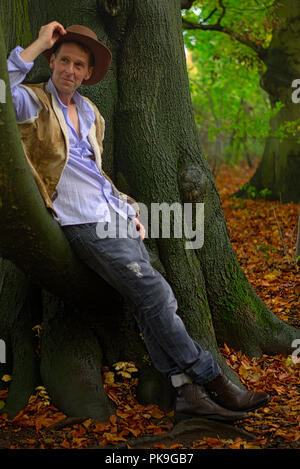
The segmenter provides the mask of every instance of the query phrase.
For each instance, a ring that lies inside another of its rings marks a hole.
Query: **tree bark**
[[[172,287],[179,304],[179,312],[191,336],[212,353],[226,374],[238,383],[238,379],[222,358],[218,346],[225,342],[251,356],[266,353],[290,353],[292,340],[300,336],[300,332],[277,319],[255,294],[242,271],[232,248],[214,179],[206,160],[202,156],[190,98],[181,27],[180,0],[143,0],[114,2],[106,0],[80,0],[73,2],[34,0],[41,10],[40,24],[31,10],[31,23],[33,38],[40,26],[55,18],[63,24],[87,24],[113,50],[113,65],[105,80],[91,89],[83,89],[97,104],[106,121],[106,133],[103,158],[104,168],[122,191],[127,192],[150,209],[152,203],[205,203],[205,242],[201,249],[186,249],[184,238],[147,238],[145,242],[150,252],[153,263],[166,277]],[[8,316],[15,325],[19,315],[25,318],[24,343],[31,350],[26,362],[32,376],[24,400],[38,379],[45,385],[54,402],[63,411],[72,416],[90,416],[99,420],[106,420],[113,409],[106,397],[101,384],[101,363],[111,364],[119,360],[132,360],[138,363],[140,370],[138,395],[141,402],[156,402],[164,408],[170,408],[172,396],[167,380],[149,366],[144,358],[146,350],[133,319],[132,308],[103,281],[76,259],[62,232],[45,208],[25,161],[17,131],[10,98],[1,109],[0,143],[1,147],[0,175],[1,223],[0,245],[5,267],[15,275],[13,286],[1,289],[0,317],[3,324],[2,336],[10,343],[14,333],[12,326],[8,325]],[[23,406],[21,384],[23,378],[14,361],[22,335],[17,342],[9,347],[11,359],[5,369],[13,369],[13,378],[9,393],[16,386],[19,398],[11,398],[4,410],[12,415]],[[42,318],[40,357],[37,361],[30,326]],[[20,301],[8,307],[11,288],[19,292]],[[0,69],[4,71],[6,54],[2,43]],[[39,68],[30,75],[32,80],[44,73]],[[2,265],[2,277],[6,275]]]
[[[247,188],[255,188],[256,197],[268,200],[279,200],[283,202],[300,202],[300,162],[298,121],[300,117],[300,105],[292,101],[292,82],[300,77],[300,69],[299,60],[300,46],[297,39],[300,31],[299,23],[300,13],[300,4],[295,0],[280,0],[276,12],[281,26],[274,30],[271,43],[263,59],[267,69],[261,79],[261,86],[268,94],[272,108],[279,102],[284,105],[270,122],[270,135],[267,139],[261,161],[255,173],[249,182],[234,195],[238,197],[250,197]],[[275,135],[278,130],[294,123],[294,131],[286,134],[283,138]],[[264,195],[266,189],[270,190],[268,194]],[[261,196],[260,191],[264,191]]]

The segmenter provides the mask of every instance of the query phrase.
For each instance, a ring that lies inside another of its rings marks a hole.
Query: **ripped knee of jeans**
[[[128,263],[126,267],[130,270],[135,273],[137,277],[142,278],[143,276],[143,275],[141,271],[141,267],[138,263],[133,261],[134,262]]]

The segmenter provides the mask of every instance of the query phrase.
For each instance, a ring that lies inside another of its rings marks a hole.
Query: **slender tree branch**
[[[217,10],[217,8],[214,8],[211,12],[203,21],[203,23],[206,23],[214,14]]]
[[[228,35],[234,40],[236,40],[245,45],[249,47],[255,51],[261,60],[265,60],[264,59],[267,53],[266,49],[256,43],[250,39],[249,39],[227,27],[220,24],[220,18],[222,19],[224,15],[222,14],[218,21],[216,24],[208,25],[200,23],[196,23],[189,21],[184,18],[182,19],[183,29],[198,29],[208,31],[218,31]]]
[[[219,24],[220,25],[223,18],[226,12],[226,8],[223,3],[223,0],[219,0],[219,6],[221,7],[222,11],[220,16],[217,22],[217,24]]]
[[[290,264],[290,261],[287,248],[285,243],[284,240],[283,236],[282,231],[278,222],[276,214],[275,208],[272,206],[276,222],[280,236],[282,243],[285,255],[286,255],[288,263]]]

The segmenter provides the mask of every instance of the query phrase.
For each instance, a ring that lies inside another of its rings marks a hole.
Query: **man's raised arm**
[[[52,47],[59,37],[61,35],[67,34],[64,28],[60,23],[54,21],[41,27],[38,38],[24,50],[21,46],[18,46],[11,52],[7,61],[12,97],[18,123],[25,122],[36,116],[40,106],[24,88],[18,86],[24,81],[26,74],[30,71],[34,64],[34,60],[44,51]]]

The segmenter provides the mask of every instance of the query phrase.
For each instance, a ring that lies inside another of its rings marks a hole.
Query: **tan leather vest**
[[[18,122],[19,129],[24,152],[47,208],[57,215],[52,203],[55,197],[55,191],[63,171],[68,160],[69,150],[69,138],[67,125],[62,111],[55,96],[46,91],[46,83],[42,83],[31,85],[27,84],[23,85],[40,107],[39,108],[36,116],[24,122]],[[95,120],[91,127],[88,135],[89,141],[93,149],[96,163],[98,167],[106,178],[111,182],[114,195],[134,206],[137,216],[139,212],[138,205],[135,200],[119,191],[114,185],[111,180],[103,171],[101,155],[103,151],[102,141],[104,137],[105,123],[98,109],[88,98],[83,97],[93,108],[95,115]]]

